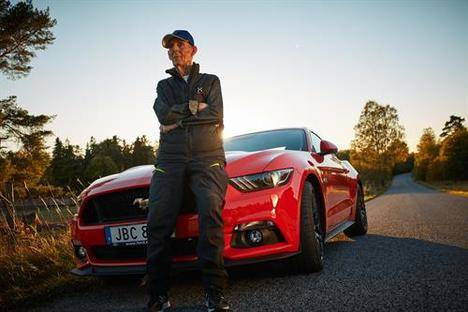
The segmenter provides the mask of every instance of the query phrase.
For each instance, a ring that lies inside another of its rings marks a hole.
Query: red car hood
[[[83,191],[82,195],[87,196],[110,191],[132,187],[146,186],[150,184],[151,179],[154,167],[153,165],[144,165],[131,168],[117,174],[106,176],[95,181],[87,188]],[[272,160],[288,151],[280,149],[272,149],[263,151],[251,152],[226,152],[226,159],[227,163],[226,168],[229,177],[233,177],[262,172],[264,169]]]
[[[226,170],[229,177],[243,176],[244,175],[262,172],[267,165],[274,159],[279,156],[285,153],[288,153],[288,151],[281,149],[269,149],[271,150],[266,150],[254,152],[226,152],[226,157],[227,163]]]

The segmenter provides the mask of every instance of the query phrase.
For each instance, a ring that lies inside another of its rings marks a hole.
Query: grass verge
[[[384,186],[377,187],[375,186],[364,186],[364,194],[365,194],[364,198],[365,202],[366,202],[377,197],[384,193],[390,186],[392,181],[390,180],[389,182],[388,180]]]
[[[419,181],[419,180],[415,182],[417,182],[427,187],[455,195],[463,196],[464,197],[468,197],[468,181],[433,181],[427,182]]]
[[[23,310],[33,305],[37,305],[59,294],[70,293],[98,284],[95,278],[79,278],[71,275],[70,271],[75,265],[73,251],[70,241],[70,234],[68,229],[63,227],[56,229],[49,227],[39,231],[36,227],[23,224],[19,222],[15,231],[9,229],[6,225],[0,227],[0,311]]]

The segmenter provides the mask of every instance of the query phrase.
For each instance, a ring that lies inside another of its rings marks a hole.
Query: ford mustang
[[[308,128],[286,128],[245,134],[225,139],[226,169],[229,180],[223,211],[225,245],[224,256],[226,266],[289,258],[293,268],[300,272],[319,272],[324,264],[324,243],[343,231],[347,236],[364,235],[367,231],[367,221],[362,184],[358,173],[348,161],[342,161],[336,156],[337,148],[333,143],[322,139]],[[79,209],[70,222],[72,241],[75,253],[77,266],[72,272],[78,275],[115,275],[144,274],[146,270],[146,219],[148,204],[148,189],[155,166],[145,165],[131,168],[120,173],[100,178],[87,187],[79,196]],[[174,267],[194,267],[197,261],[196,248],[198,234],[197,211],[190,188],[181,191],[184,197],[184,204],[171,239],[172,262]]]

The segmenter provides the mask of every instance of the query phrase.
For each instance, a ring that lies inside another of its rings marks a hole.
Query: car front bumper
[[[223,211],[225,246],[223,253],[226,267],[273,260],[294,256],[300,252],[299,217],[300,179],[297,174],[286,186],[249,193],[241,193],[229,185],[225,200],[225,205]],[[146,274],[146,260],[144,256],[133,259],[114,259],[110,256],[104,258],[97,255],[94,251],[98,248],[106,248],[105,227],[129,224],[133,222],[123,222],[111,224],[95,225],[81,225],[78,217],[71,220],[72,241],[86,249],[86,258],[77,259],[77,267],[71,272],[77,275],[91,275],[102,276]],[[239,235],[243,235],[239,230],[244,225],[252,224],[256,222],[267,222],[274,225],[275,230],[279,233],[281,240],[259,245],[243,246],[236,245],[233,241],[239,241]],[[176,224],[175,237],[180,240],[188,239],[196,239],[198,235],[198,216],[194,214],[185,214],[179,216]],[[197,259],[196,252],[189,253],[173,257],[173,267],[183,269],[197,269]],[[142,223],[146,220],[139,220],[132,223]]]

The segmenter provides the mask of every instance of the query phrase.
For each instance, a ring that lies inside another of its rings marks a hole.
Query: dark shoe
[[[222,312],[231,311],[229,305],[222,292],[222,291],[215,289],[209,289],[205,294],[205,302],[207,309],[208,312]]]
[[[151,312],[160,312],[168,310],[171,306],[167,295],[160,295],[154,298],[151,298],[148,304],[148,311]]]

